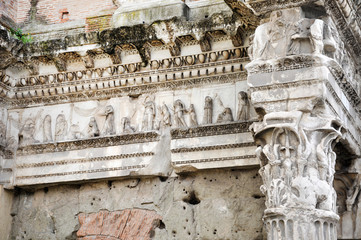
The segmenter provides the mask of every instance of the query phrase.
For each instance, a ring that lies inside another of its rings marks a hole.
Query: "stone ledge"
[[[105,137],[101,137],[71,141],[67,141],[54,143],[40,144],[31,145],[27,146],[19,147],[17,151],[17,156],[23,156],[27,155],[48,153],[57,152],[61,152],[77,150],[89,148],[95,148],[111,146],[124,145],[129,144],[151,142],[159,140],[160,136],[157,132],[140,132],[142,133],[129,134],[114,136]]]
[[[180,129],[172,129],[171,133],[172,139],[178,139],[187,138],[200,137],[218,135],[223,135],[227,134],[238,133],[249,132],[249,128],[253,122],[254,121],[248,121],[244,122],[232,122],[228,124],[218,124],[206,125],[200,126],[196,128]]]

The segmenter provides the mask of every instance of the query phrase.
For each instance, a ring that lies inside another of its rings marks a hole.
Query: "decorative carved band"
[[[242,143],[232,144],[222,145],[208,146],[189,148],[182,148],[172,149],[171,152],[174,153],[182,153],[189,152],[206,151],[215,150],[228,149],[246,147],[255,146],[257,145],[253,142],[248,142],[246,143]]]
[[[241,72],[231,73],[228,74],[224,73],[211,76],[191,78],[162,82],[151,83],[146,85],[136,85],[124,87],[111,88],[105,89],[89,90],[81,92],[62,94],[64,95],[59,95],[36,97],[25,99],[9,99],[9,109],[22,108],[29,106],[44,105],[48,105],[91,100],[98,100],[131,95],[149,94],[164,90],[173,90],[190,86],[200,86],[206,84],[216,84],[229,83],[246,80],[247,76],[246,72],[242,71]]]
[[[15,79],[11,79],[12,81],[17,83],[15,87],[10,86],[9,90],[13,90],[17,92],[48,88],[74,86],[89,83],[105,81],[115,79],[128,79],[140,77],[148,77],[155,75],[165,75],[177,71],[181,72],[188,71],[192,69],[199,69],[212,67],[216,67],[222,65],[233,64],[248,61],[247,48],[241,48],[225,50],[221,52],[215,52],[203,53],[196,55],[177,57],[171,59],[155,60],[151,61],[151,69],[141,69],[142,62],[127,64],[129,65],[113,65],[106,68],[97,68],[71,72],[64,72],[56,74],[33,76],[27,78]],[[6,82],[4,78],[2,85],[6,86],[6,83],[10,83],[10,78]],[[227,58],[222,57],[225,52],[227,53]],[[234,59],[230,57],[234,55]]]
[[[244,155],[242,156],[238,156],[226,157],[214,158],[200,159],[194,160],[190,160],[176,161],[172,163],[176,165],[185,164],[201,163],[212,162],[227,161],[232,160],[245,159],[256,158],[256,155]]]
[[[266,61],[258,62],[252,62],[246,66],[247,70],[249,74],[262,73],[278,72],[279,71],[294,70],[312,67],[322,66],[322,64],[321,59],[317,58],[317,56],[307,54],[303,54],[301,55],[293,56],[289,56],[279,59],[276,63],[272,62],[272,63]]]
[[[351,47],[352,51],[350,51],[356,61],[360,62],[359,57],[361,53],[360,41],[360,23],[357,16],[353,15],[356,13],[350,14],[349,12],[351,9],[349,5],[349,1],[331,0],[325,0],[325,6],[328,11],[332,13],[332,16],[336,23],[337,28],[342,34],[344,38],[343,41]],[[346,17],[344,13],[347,13],[348,17]],[[336,3],[340,1],[340,4]],[[352,24],[349,23],[352,22]]]
[[[245,121],[243,122],[235,122],[227,124],[220,124],[200,126],[195,128],[181,129],[172,129],[171,132],[172,139],[178,139],[187,138],[200,137],[218,135],[223,135],[227,134],[240,133],[249,132],[249,128],[253,122],[254,121]]]
[[[4,147],[5,146],[0,145],[0,156],[6,157],[4,158],[7,159],[12,159],[13,157],[13,153],[9,150]]]
[[[27,179],[36,178],[55,177],[71,175],[82,174],[96,173],[112,171],[126,170],[137,169],[141,169],[146,167],[148,165],[143,164],[141,165],[137,165],[127,166],[108,168],[96,169],[80,171],[64,172],[59,173],[43,174],[39,175],[21,176],[17,176],[16,179]]]
[[[153,156],[155,152],[145,152],[141,153],[123,154],[118,155],[106,156],[102,157],[86,158],[67,160],[65,160],[46,162],[28,164],[24,164],[18,165],[17,166],[18,169],[27,168],[31,168],[42,167],[51,166],[64,165],[80,163],[91,162],[103,161],[118,160],[130,158],[137,158],[142,157]]]
[[[156,132],[142,132],[144,133],[139,133],[123,135],[104,137],[93,138],[81,140],[60,142],[56,143],[41,144],[37,144],[20,147],[18,148],[17,153],[18,156],[27,155],[47,153],[60,152],[76,150],[84,149],[89,148],[98,148],[105,147],[122,145],[138,143],[153,142],[159,140],[159,134]]]
[[[246,0],[246,4],[250,6],[254,11],[257,15],[266,13],[272,11],[300,6],[314,2],[318,1],[316,0]]]

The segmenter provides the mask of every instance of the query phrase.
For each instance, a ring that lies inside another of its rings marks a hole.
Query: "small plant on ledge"
[[[10,28],[10,33],[16,38],[21,41],[25,44],[25,43],[29,43],[32,42],[33,39],[31,35],[29,34],[31,33],[25,34],[23,34],[21,29],[19,28],[16,30],[12,28]]]

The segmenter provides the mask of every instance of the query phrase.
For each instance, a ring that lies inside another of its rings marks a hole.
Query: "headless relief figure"
[[[122,133],[128,133],[126,134],[134,133],[135,131],[135,129],[131,126],[130,119],[126,117],[123,117],[121,121],[122,131]]]
[[[114,110],[112,106],[111,105],[107,105],[105,109],[105,117],[106,115],[105,124],[103,130],[104,135],[108,136],[109,135],[113,135],[115,134],[114,121]]]
[[[98,126],[95,118],[93,117],[91,117],[88,125],[88,137],[98,137],[100,134]]]
[[[212,117],[213,105],[213,101],[211,97],[210,96],[206,96],[204,105],[204,109],[203,124],[212,124]]]
[[[238,105],[237,120],[240,121],[244,121],[249,120],[250,116],[250,105],[247,93],[243,91],[242,91],[238,93]]]
[[[184,118],[184,113],[186,110],[184,104],[181,100],[180,101],[179,99],[174,102],[174,119],[175,127],[187,127],[187,125]]]
[[[188,111],[190,124],[190,127],[194,127],[198,126],[198,125],[195,109],[193,104],[191,104]]]
[[[154,126],[153,125],[155,114],[155,103],[152,101],[146,101],[144,105],[145,108],[143,117],[142,128],[143,131],[149,131],[153,130]]]
[[[66,140],[67,131],[67,127],[68,125],[66,120],[64,114],[59,114],[56,120],[55,133],[55,141],[61,141]]]
[[[51,117],[50,115],[46,115],[43,122],[43,139],[44,143],[51,142],[53,141],[51,127]]]

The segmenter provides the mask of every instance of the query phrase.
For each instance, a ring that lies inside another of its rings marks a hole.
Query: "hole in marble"
[[[161,182],[165,182],[168,178],[169,177],[159,177],[159,178]]]
[[[165,229],[166,226],[165,225],[163,221],[161,220],[160,219],[158,228],[161,229]]]
[[[196,195],[194,191],[191,191],[184,199],[183,197],[183,201],[192,205],[196,205],[200,203],[201,202],[197,196]]]
[[[260,199],[261,197],[261,196],[257,194],[253,194],[252,197],[256,199]]]

